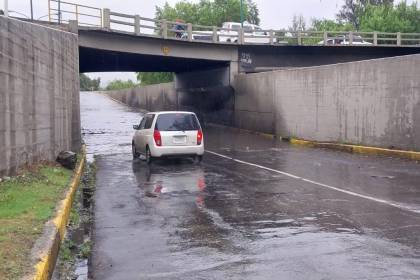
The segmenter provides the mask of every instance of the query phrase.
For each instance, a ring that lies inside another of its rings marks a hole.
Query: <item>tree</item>
[[[236,22],[240,22],[240,0],[201,0],[197,3],[195,3],[184,0],[179,2],[178,2],[173,6],[166,2],[162,7],[156,7],[155,18],[159,20],[165,19],[169,21],[174,21],[177,19],[181,19],[187,23],[209,26],[221,26],[225,22],[231,21]],[[161,83],[173,81],[173,73],[138,73],[138,81],[140,81],[142,85]],[[245,0],[243,8],[244,18],[249,22],[253,24],[260,24],[259,11],[257,5],[253,0]]]
[[[106,90],[118,90],[123,89],[132,88],[136,86],[136,82],[135,84],[132,80],[129,80],[125,81],[117,79],[108,83],[107,87],[106,85]]]
[[[142,85],[147,85],[163,83],[172,82],[173,80],[173,76],[174,74],[170,72],[139,72],[141,73],[137,73],[137,79],[140,83]]]
[[[304,17],[302,16],[304,15],[296,15],[296,13],[293,17],[292,22],[292,26],[289,27],[289,31],[291,32],[304,31],[306,30],[306,22]]]
[[[364,13],[366,9],[369,5],[377,6],[382,5],[392,6],[394,1],[392,0],[345,0],[345,2],[341,9],[337,15],[337,20],[347,22],[353,25],[358,31],[360,27],[360,18]]]
[[[82,74],[79,75],[80,83],[80,90],[83,91],[96,91],[100,89],[100,78],[94,79],[90,79],[87,75],[82,73]]]
[[[260,24],[259,11],[257,4],[252,0],[247,0],[248,12],[247,21],[252,24],[258,25]]]
[[[310,30],[317,31],[349,31],[353,30],[353,26],[349,23],[343,23],[332,20],[326,19],[312,19]]]
[[[231,21],[240,22],[240,0],[201,0],[197,3],[193,3],[185,0],[177,3],[173,6],[167,3],[162,7],[156,7],[155,19],[164,19],[172,21],[177,19],[181,19],[188,23],[211,26],[221,26],[223,22]],[[258,24],[260,21],[258,8],[256,4],[253,0],[245,0],[243,7],[244,18],[251,23]]]
[[[360,17],[360,30],[365,31],[396,32],[409,33],[420,33],[420,10],[415,2],[408,6],[406,2],[401,2],[395,7],[387,5],[375,6],[368,6],[365,11]]]

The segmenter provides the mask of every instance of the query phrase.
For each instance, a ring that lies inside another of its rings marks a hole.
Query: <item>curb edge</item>
[[[64,199],[59,202],[59,206],[53,219],[47,223],[47,224],[52,222],[53,228],[53,233],[49,234],[51,239],[47,246],[41,252],[37,259],[38,260],[34,267],[34,271],[32,275],[29,279],[38,280],[47,280],[51,278],[55,265],[61,243],[64,238],[69,217],[75,193],[78,188],[86,159],[86,146],[82,145],[82,156],[75,170],[76,170],[69,185],[70,186],[66,194]]]

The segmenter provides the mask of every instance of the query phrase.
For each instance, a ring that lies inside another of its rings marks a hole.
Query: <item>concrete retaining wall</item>
[[[394,147],[403,149],[420,150],[420,55],[405,56],[306,68],[300,68],[257,74],[239,75],[236,80],[235,107],[235,125],[241,128],[276,134],[282,136],[292,136],[309,140],[342,142],[382,147]]]
[[[119,101],[132,107],[138,108],[149,111],[173,110],[177,110],[178,107],[177,102],[177,96],[175,88],[174,83],[165,83],[163,84],[159,84],[146,86],[123,90],[107,91],[106,94]]]
[[[183,110],[195,112],[203,125],[207,122],[211,122],[229,125],[233,125],[233,89],[229,86],[218,85],[199,88],[175,88],[175,83],[166,83],[139,87],[125,90],[107,91],[106,94],[119,101],[132,107],[138,108],[149,111],[176,110]]]
[[[72,149],[76,151],[80,146],[80,122],[78,56],[78,42],[77,35],[7,18],[0,16],[0,175],[13,173],[22,165],[39,160],[53,160],[59,151]]]

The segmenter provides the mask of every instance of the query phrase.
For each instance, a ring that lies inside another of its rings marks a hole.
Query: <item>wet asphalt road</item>
[[[97,155],[97,188],[95,196],[95,223],[93,253],[90,272],[94,279],[420,279],[420,164],[406,160],[356,155],[327,150],[295,147],[258,136],[238,133],[215,127],[206,127],[205,136],[206,154],[202,165],[196,165],[187,160],[158,161],[149,168],[142,160],[131,160],[131,145],[132,125],[139,122],[140,114],[101,95],[81,93],[82,126],[89,153]]]

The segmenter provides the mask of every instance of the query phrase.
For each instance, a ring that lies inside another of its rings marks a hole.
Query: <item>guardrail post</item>
[[[188,41],[192,41],[193,37],[192,39],[192,24],[190,23],[187,24],[188,36]]]
[[[378,44],[378,32],[376,31],[374,31],[373,36],[373,42],[374,46],[377,46]]]
[[[213,43],[217,43],[218,41],[217,27],[215,26],[214,25],[212,29],[213,31],[212,35],[213,35],[212,39]]]
[[[353,33],[351,30],[349,33],[349,45],[353,45]]]
[[[323,42],[324,46],[327,45],[328,37],[328,35],[327,31],[324,31],[323,34]]]
[[[168,25],[166,20],[162,20],[161,22],[162,36],[165,39],[169,38],[168,37]]]
[[[274,34],[273,30],[270,30],[269,33],[269,41],[270,45],[273,45],[274,43]]]
[[[301,31],[299,30],[298,29],[297,36],[298,45],[302,45],[302,40]]]
[[[110,28],[110,9],[106,8],[104,9],[103,10],[103,26],[104,28],[109,30]]]
[[[135,33],[136,35],[140,35],[140,17],[139,15],[135,15],[134,20],[134,22],[135,26],[134,24]]]
[[[69,20],[69,25],[68,23],[69,31],[70,32],[76,34],[78,34],[78,21],[76,20]]]
[[[397,46],[401,46],[401,32],[398,32],[397,35]]]

